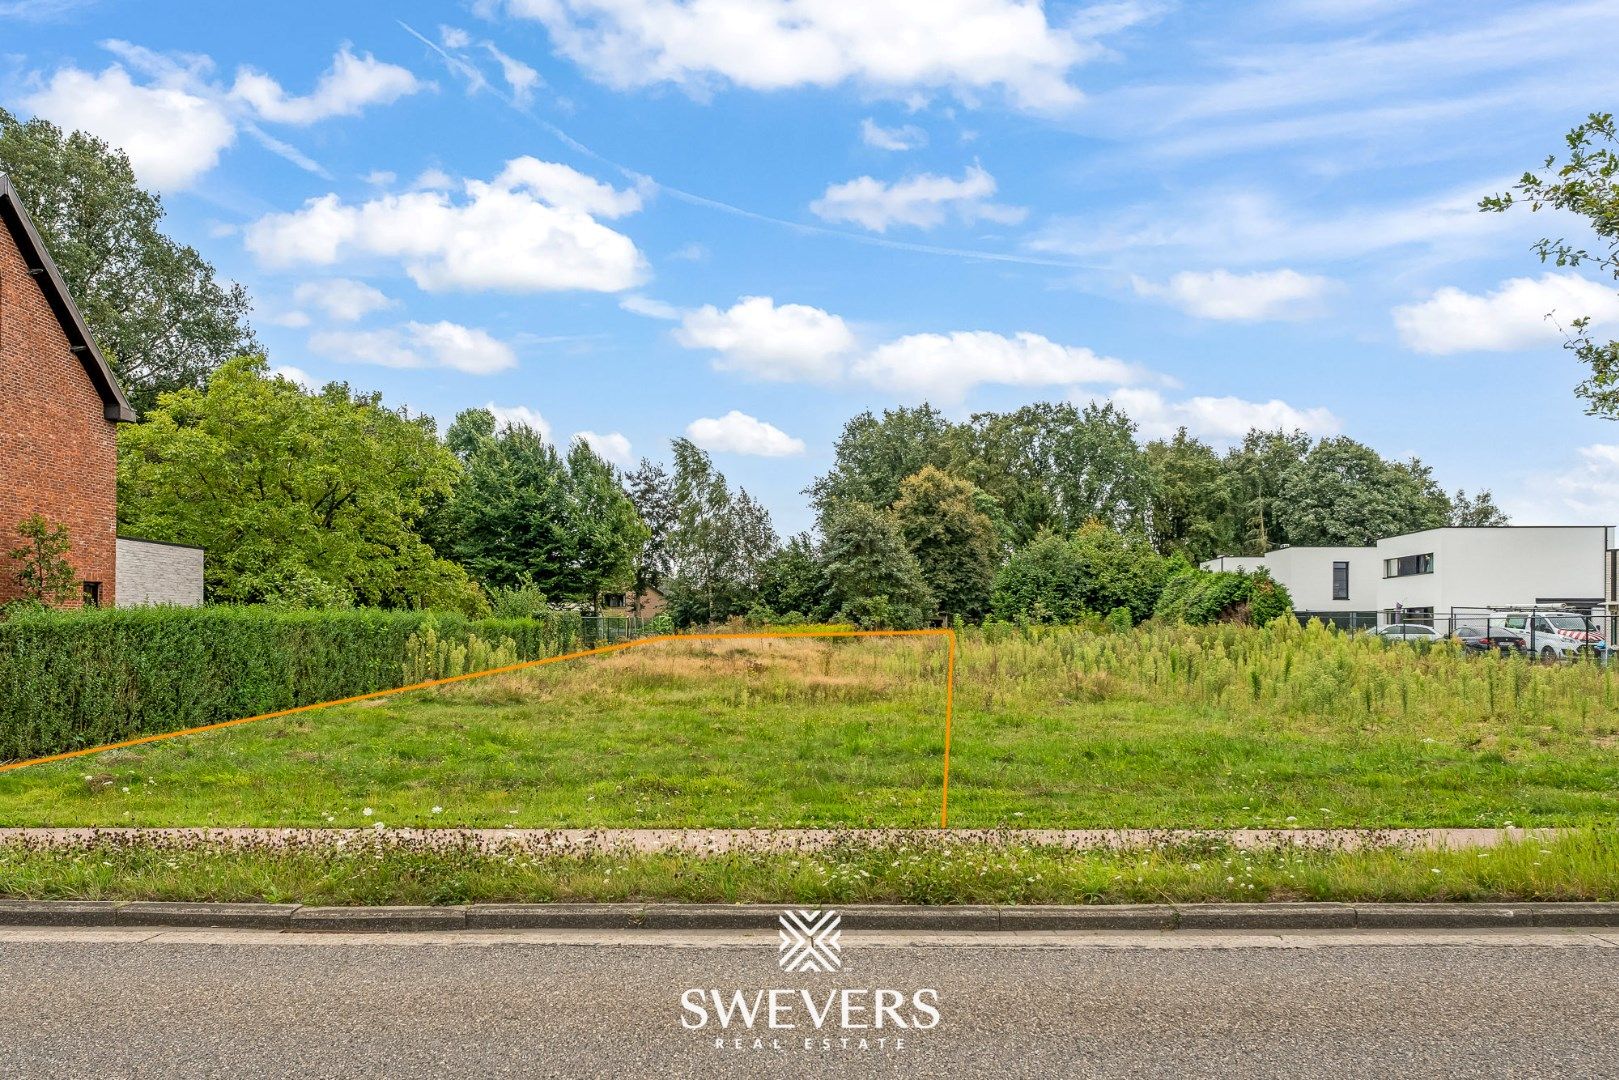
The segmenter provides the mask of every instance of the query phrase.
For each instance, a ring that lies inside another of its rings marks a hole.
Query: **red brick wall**
[[[115,597],[116,425],[104,419],[103,401],[69,344],[37,281],[28,271],[8,229],[0,222],[0,603],[19,594],[12,578],[15,566],[4,554],[22,543],[16,532],[17,524],[35,512],[67,526],[72,547],[68,556],[81,580],[101,582],[101,604],[111,606]]]

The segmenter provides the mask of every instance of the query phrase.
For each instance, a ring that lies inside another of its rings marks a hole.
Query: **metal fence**
[[[590,644],[610,644],[639,637],[649,632],[647,621],[635,616],[587,616],[581,616],[582,636]]]
[[[1545,660],[1586,658],[1607,659],[1619,628],[1619,615],[1602,609],[1568,605],[1530,605],[1515,607],[1398,608],[1382,612],[1297,612],[1302,621],[1314,617],[1347,631],[1375,632],[1389,638],[1416,642],[1446,638],[1458,638],[1468,650],[1527,654]]]

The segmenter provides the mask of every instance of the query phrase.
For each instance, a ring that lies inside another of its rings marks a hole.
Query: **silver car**
[[[1373,631],[1374,635],[1392,642],[1419,643],[1436,643],[1443,637],[1433,627],[1418,623],[1393,623]]]

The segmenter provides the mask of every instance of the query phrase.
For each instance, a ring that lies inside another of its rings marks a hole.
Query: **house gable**
[[[101,399],[105,418],[115,422],[133,422],[136,416],[83,319],[41,237],[22,205],[18,194],[8,178],[0,174],[0,218],[24,264],[25,272],[35,279],[67,340],[69,348],[79,361]]]
[[[106,369],[14,191],[0,179],[0,184],[0,317],[0,604],[22,595],[6,552],[18,545],[17,525],[35,514],[67,528],[71,547],[67,555],[86,597],[108,605],[116,601],[116,425],[134,416],[110,372]]]

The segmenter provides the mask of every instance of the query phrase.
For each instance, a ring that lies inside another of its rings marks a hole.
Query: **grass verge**
[[[491,854],[451,835],[429,850],[406,850],[366,837],[335,852],[329,845],[297,844],[226,849],[189,842],[132,842],[100,838],[67,850],[0,845],[0,897],[36,899],[296,902],[317,905],[450,904],[477,902],[600,902],[667,901],[729,903],[1081,904],[1224,901],[1591,901],[1619,899],[1619,838],[1612,830],[1579,830],[1545,842],[1512,843],[1485,850],[1421,851],[1397,850],[1311,851],[1283,846],[1247,852],[1213,842],[1122,851],[1072,851],[1048,847],[902,843],[876,848],[852,845],[796,854],[697,856],[682,854]]]

